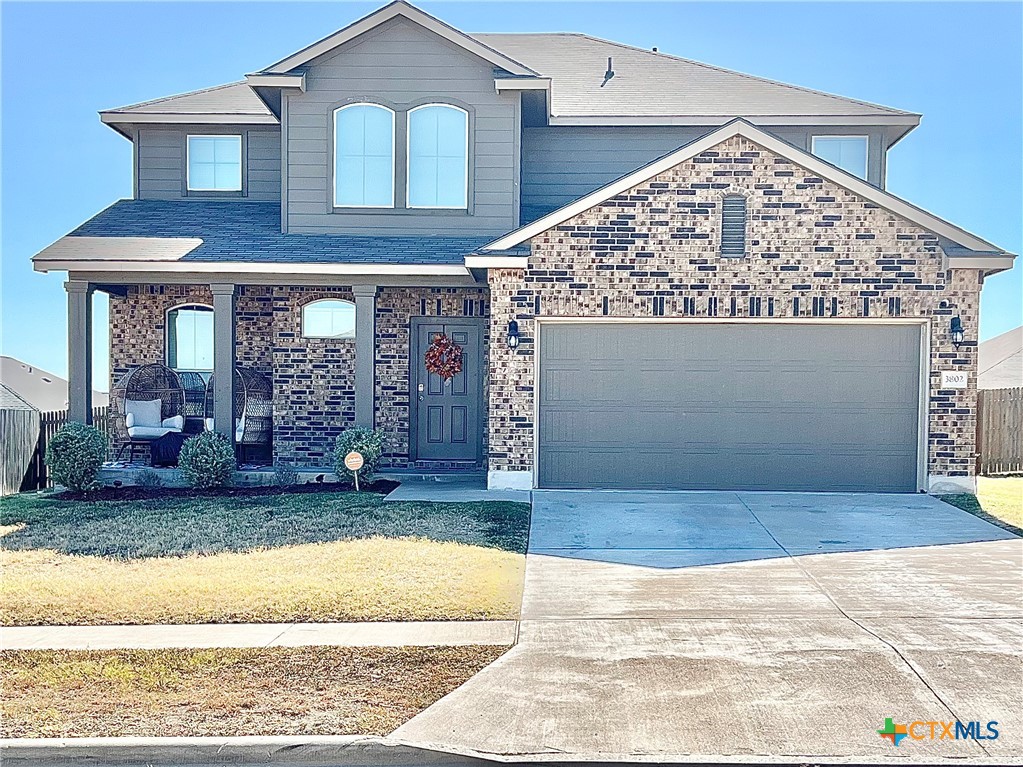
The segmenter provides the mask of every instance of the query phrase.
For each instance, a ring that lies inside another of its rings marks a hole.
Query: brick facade
[[[355,340],[302,338],[301,309],[308,302],[328,298],[354,301],[351,287],[273,287],[243,286],[236,301],[238,362],[272,377],[274,392],[274,460],[295,465],[330,466],[335,437],[355,422]],[[489,317],[489,289],[480,288],[381,288],[377,296],[376,391],[376,425],[385,431],[384,466],[403,467],[409,466],[409,325],[411,317]],[[212,306],[212,296],[207,286],[131,286],[126,297],[110,297],[110,358],[112,386],[132,367],[152,362],[166,362],[166,312],[173,307],[191,303]]]
[[[491,334],[501,334],[511,318],[519,322],[522,342],[514,352],[499,344],[492,348],[490,382],[490,470],[527,472],[533,468],[534,392],[534,317],[661,317],[860,318],[909,317],[929,320],[931,344],[929,407],[929,474],[950,477],[973,476],[976,391],[976,334],[978,326],[980,283],[977,271],[943,269],[943,256],[936,236],[768,151],[739,135],[582,214],[533,239],[527,268],[491,270]],[[744,259],[720,258],[720,200],[728,193],[747,197],[747,247]],[[941,370],[969,371],[971,384],[967,390],[940,390]],[[948,326],[952,315],[962,316],[968,339],[958,351],[949,343]]]

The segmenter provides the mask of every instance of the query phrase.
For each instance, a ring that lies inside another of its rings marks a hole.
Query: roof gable
[[[283,74],[291,71],[396,17],[402,17],[437,34],[467,51],[514,75],[527,76],[537,76],[535,71],[467,34],[462,32],[402,0],[395,1],[274,64],[261,71],[266,74]]]
[[[1011,267],[1014,256],[986,241],[807,152],[771,135],[742,119],[737,119],[627,175],[569,204],[486,245],[479,253],[501,254],[593,207],[598,205],[714,147],[733,136],[742,136],[772,152],[793,161],[816,175],[828,180],[933,233],[993,261],[982,265],[996,271]],[[467,261],[467,266],[493,266],[484,259]],[[505,265],[513,265],[510,257]],[[521,261],[526,257],[516,256]]]

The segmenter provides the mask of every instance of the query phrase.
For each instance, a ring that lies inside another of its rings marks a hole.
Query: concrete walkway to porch
[[[510,501],[530,503],[531,491],[521,490],[491,490],[487,488],[485,475],[461,474],[437,474],[421,475],[393,474],[383,471],[379,476],[400,481],[401,485],[386,496],[385,501],[465,502],[488,501]]]
[[[516,640],[517,622],[512,620],[496,621],[376,622],[346,623],[191,624],[179,625],[36,626],[0,628],[0,650],[24,650],[61,649],[65,650],[283,647],[322,646],[371,647],[488,645],[510,645]]]

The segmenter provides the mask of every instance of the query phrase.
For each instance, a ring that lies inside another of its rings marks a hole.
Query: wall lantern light
[[[950,328],[950,337],[953,344],[956,349],[960,347],[964,341],[965,334],[961,318],[956,316],[951,319]]]
[[[511,320],[508,324],[507,344],[510,349],[516,349],[519,343],[519,329],[517,321]]]

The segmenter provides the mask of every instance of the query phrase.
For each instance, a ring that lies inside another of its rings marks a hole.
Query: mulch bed
[[[61,500],[107,501],[127,501],[183,497],[252,497],[287,494],[314,494],[318,493],[354,491],[353,484],[347,483],[310,482],[286,487],[268,485],[228,487],[203,490],[197,490],[189,488],[148,488],[136,486],[110,486],[86,493],[66,491],[52,497]],[[381,479],[371,483],[360,483],[360,491],[386,495],[399,486],[399,482]]]

